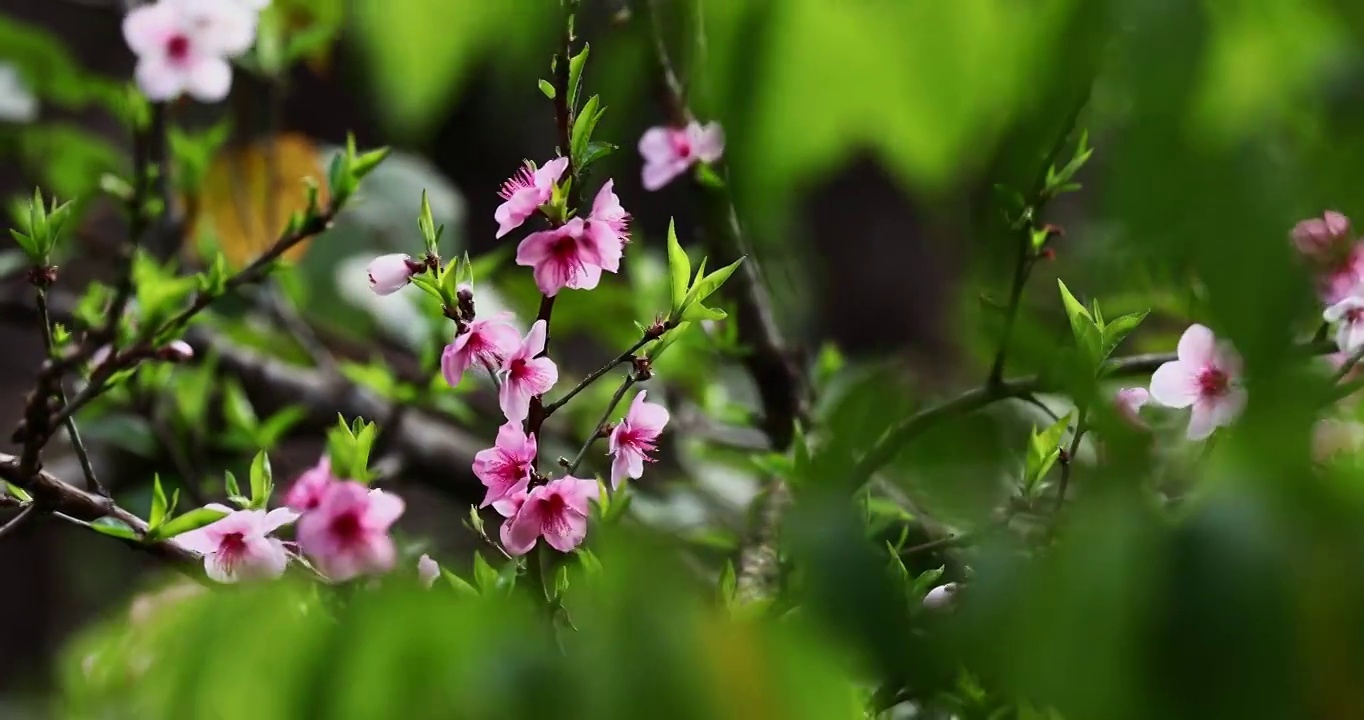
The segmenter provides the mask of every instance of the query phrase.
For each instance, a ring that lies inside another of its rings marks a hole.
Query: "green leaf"
[[[571,150],[570,154],[576,171],[580,171],[582,166],[582,159],[585,154],[596,125],[604,113],[606,108],[601,106],[599,96],[593,95],[586,103],[577,117],[572,128],[570,139]]]
[[[700,271],[698,271],[698,278],[688,293],[685,303],[699,302],[703,301],[720,288],[743,262],[746,259],[742,257],[734,262],[702,278],[700,276]]]
[[[443,230],[443,226],[438,227],[433,218],[427,192],[423,188],[421,199],[418,222],[424,240],[427,253],[434,255],[438,254],[437,249],[438,240]]]
[[[937,585],[945,571],[945,565],[940,567],[928,570],[920,574],[913,582],[910,589],[911,596],[914,600],[919,601],[934,587]]]
[[[538,79],[538,87],[545,96],[547,98],[551,100],[555,99],[556,95],[556,91],[553,85],[545,79]]]
[[[1067,413],[1051,425],[1040,431],[1034,428],[1030,439],[1025,461],[1024,484],[1024,493],[1029,496],[1040,486],[1040,482],[1051,469],[1059,457],[1060,451],[1060,444],[1070,423],[1071,413]]]
[[[1096,371],[1102,359],[1102,335],[1089,312],[1070,292],[1062,280],[1057,279],[1059,288],[1077,346],[1084,354],[1091,372]]]
[[[1138,327],[1148,314],[1149,310],[1127,314],[1114,319],[1103,327],[1102,334],[1103,339],[1101,353],[1101,359],[1107,359],[1122,341],[1133,331]]]
[[[169,539],[190,531],[209,525],[226,516],[226,513],[205,507],[192,510],[167,522],[158,528],[152,530],[149,536],[153,539]]]
[[[149,518],[149,526],[154,529],[162,524],[168,513],[168,502],[158,475],[154,475],[153,492]]]
[[[442,575],[457,594],[473,597],[478,597],[479,593],[477,589],[466,581],[447,569],[443,568],[441,570]]]
[[[32,502],[32,497],[24,489],[11,483],[7,482],[3,483],[5,491],[10,495],[22,502]]]
[[[232,496],[240,496],[241,494],[237,479],[231,471],[225,471],[225,490],[227,495]]]
[[[681,318],[686,321],[721,320],[727,318],[727,313],[723,310],[716,308],[711,308],[703,306],[698,303],[687,304]]]
[[[269,458],[266,452],[260,451],[256,455],[252,462],[250,470],[251,498],[253,508],[265,508],[273,491],[272,470]]]
[[[572,110],[577,110],[577,101],[580,92],[582,73],[586,62],[589,56],[590,46],[584,43],[583,49],[569,60],[567,105]]]
[[[223,410],[224,418],[230,427],[239,428],[251,434],[257,429],[259,422],[258,418],[240,383],[235,380],[229,380],[223,386]]]
[[[722,602],[728,604],[732,602],[735,596],[737,584],[735,571],[732,563],[727,560],[720,574],[718,586],[719,594]]]
[[[670,279],[671,301],[673,314],[679,317],[683,307],[683,302],[686,297],[691,278],[691,270],[689,258],[678,242],[675,230],[675,221],[670,219],[667,243]]]
[[[496,591],[499,576],[497,571],[484,559],[481,552],[475,552],[474,561],[474,576],[476,584],[484,595],[490,595]]]
[[[272,415],[262,422],[258,429],[257,436],[258,442],[262,449],[271,449],[283,438],[286,433],[306,417],[308,411],[297,405],[287,407]]]
[[[139,539],[137,532],[125,522],[111,517],[101,517],[90,523],[90,527],[97,532],[110,536],[135,541]]]
[[[596,141],[589,141],[586,147],[577,160],[577,167],[580,173],[597,161],[609,155],[620,148],[616,145],[608,142]]]

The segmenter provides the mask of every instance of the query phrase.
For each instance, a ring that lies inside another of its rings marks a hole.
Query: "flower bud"
[[[186,342],[182,340],[175,340],[157,350],[157,355],[160,359],[172,362],[185,362],[191,360],[194,355],[192,347]]]
[[[1329,263],[1345,254],[1350,246],[1350,223],[1348,218],[1338,212],[1326,211],[1322,217],[1303,220],[1294,227],[1291,233],[1292,242],[1299,253],[1309,260]]]
[[[1114,400],[1114,404],[1120,416],[1134,427],[1144,429],[1148,427],[1146,423],[1140,416],[1139,411],[1149,402],[1150,396],[1147,389],[1140,387],[1118,389]]]
[[[958,584],[954,582],[950,582],[936,587],[929,591],[924,598],[921,605],[926,609],[931,610],[940,610],[951,606],[957,593],[959,588]]]
[[[421,583],[425,588],[431,588],[440,574],[440,568],[437,562],[432,559],[429,555],[423,554],[419,559],[417,565],[418,576]]]
[[[377,294],[382,296],[392,294],[407,285],[414,272],[414,264],[409,256],[405,254],[395,253],[380,256],[371,261],[367,269],[370,287]]]

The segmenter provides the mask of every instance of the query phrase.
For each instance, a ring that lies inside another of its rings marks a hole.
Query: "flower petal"
[[[1196,368],[1180,360],[1164,363],[1153,373],[1150,384],[1150,397],[1160,405],[1173,408],[1183,408],[1192,405],[1199,396]]]
[[[188,70],[185,81],[185,89],[193,97],[202,102],[217,102],[226,98],[231,88],[232,74],[230,64],[223,58],[212,56],[198,58]]]
[[[1201,441],[1210,436],[1217,426],[1213,403],[1199,401],[1193,405],[1189,423],[1186,433],[1187,438],[1192,441]]]
[[[1202,366],[1212,362],[1216,349],[1216,338],[1210,329],[1200,324],[1194,324],[1187,329],[1180,338],[1177,348],[1177,356],[1180,361],[1198,366]]]

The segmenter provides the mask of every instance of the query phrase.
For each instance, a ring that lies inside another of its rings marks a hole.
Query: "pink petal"
[[[134,73],[138,87],[149,100],[160,102],[172,100],[178,97],[185,90],[186,78],[182,73],[159,56],[144,56],[138,60]]]
[[[1247,400],[1247,394],[1245,389],[1241,387],[1231,387],[1225,395],[1212,401],[1213,422],[1217,426],[1228,426],[1238,418],[1243,411]]]
[[[542,502],[535,494],[543,488],[537,488],[515,516],[504,523],[502,537],[505,548],[511,555],[521,555],[533,548],[541,532],[543,521],[541,508]]]
[[[534,173],[534,181],[536,188],[542,191],[552,191],[552,187],[561,177],[569,165],[568,157],[559,157],[548,162]],[[546,201],[549,196],[546,192]]]
[[[545,320],[541,319],[535,322],[531,327],[523,342],[526,357],[533,357],[543,352],[545,348],[547,333],[547,324]]]
[[[590,511],[589,504],[598,501],[600,497],[600,488],[595,480],[565,476],[551,483],[555,486],[555,491],[561,494],[568,506],[583,515],[587,515]]]
[[[368,527],[376,531],[386,531],[403,513],[405,509],[405,502],[393,492],[375,492],[368,495],[368,508],[365,514]]]
[[[1332,235],[1339,236],[1347,234],[1350,229],[1350,222],[1348,218],[1339,212],[1333,211],[1326,211],[1323,216],[1323,223],[1327,232]]]
[[[247,539],[245,554],[233,573],[240,580],[272,579],[280,577],[287,569],[288,555],[279,539],[256,537]]]
[[[591,264],[585,264],[575,268],[569,276],[565,286],[572,289],[589,290],[594,289],[598,285],[602,275],[602,269],[599,265]]]
[[[687,170],[690,164],[682,160],[657,163],[650,162],[643,165],[642,176],[642,185],[648,191],[657,191],[668,184],[679,175]]]
[[[586,516],[572,511],[566,511],[562,518],[563,532],[557,533],[548,533],[544,535],[546,542],[555,549],[565,553],[571,552],[583,542],[587,533],[588,521]]]
[[[677,159],[671,137],[672,129],[660,126],[649,128],[641,137],[638,144],[638,149],[644,159],[646,165],[662,165],[669,164]],[[657,188],[647,188],[652,190]]]
[[[533,392],[520,381],[507,377],[503,382],[499,390],[499,406],[507,420],[518,423],[524,421],[527,417]]]
[[[618,272],[621,259],[623,255],[623,245],[621,237],[605,222],[591,221],[586,225],[585,238],[590,246],[596,262],[600,265],[600,269],[609,272]]]
[[[265,517],[260,528],[261,534],[270,534],[282,526],[293,523],[300,517],[300,513],[296,512],[288,507],[271,510]]]
[[[225,59],[217,57],[202,57],[195,61],[188,69],[185,82],[185,89],[192,97],[202,102],[217,102],[226,98],[230,90],[232,77],[231,67]]]
[[[549,357],[540,357],[526,362],[525,366],[526,382],[534,395],[541,395],[549,391],[557,382],[558,377],[557,366]]]
[[[467,332],[456,337],[453,342],[447,345],[442,352],[441,363],[442,376],[450,387],[457,387],[462,380],[462,376],[471,363],[472,358],[465,350],[471,332]]]
[[[1193,324],[1182,335],[1177,347],[1177,356],[1180,361],[1196,366],[1203,366],[1213,361],[1216,350],[1216,338],[1210,329],[1200,324]]]
[[[1186,434],[1187,438],[1192,441],[1200,441],[1206,439],[1217,427],[1214,409],[1210,403],[1204,402],[1196,402],[1193,406]]]
[[[627,415],[627,419],[631,427],[639,431],[656,436],[663,430],[670,418],[669,412],[663,406],[653,403],[647,403],[645,399],[647,391],[642,390],[635,397]]]
[[[495,237],[500,238],[521,225],[532,215],[536,212],[539,206],[543,203],[544,199],[534,188],[524,188],[517,191],[495,209],[494,218],[500,225]]]
[[[533,274],[537,288],[542,294],[548,297],[555,297],[560,290],[570,286],[575,276],[576,268],[557,259],[550,259],[534,266]]]
[[[620,450],[612,450],[614,456],[612,461],[610,477],[612,490],[614,491],[619,489],[621,482],[629,476],[629,463],[625,452]]]
[[[1150,397],[1163,406],[1174,408],[1182,408],[1190,406],[1199,396],[1199,387],[1197,381],[1197,368],[1180,360],[1164,363],[1153,373],[1150,384]]]
[[[694,154],[702,161],[708,163],[713,163],[722,157],[725,145],[725,139],[723,130],[719,123],[713,122],[700,126],[694,123],[688,127],[688,134]]]
[[[178,29],[179,14],[173,5],[168,3],[152,3],[138,6],[127,13],[123,20],[122,27],[124,38],[131,50],[139,56],[163,53],[166,39]]]

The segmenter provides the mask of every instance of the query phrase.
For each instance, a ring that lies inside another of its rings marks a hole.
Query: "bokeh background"
[[[658,23],[700,114],[725,125],[732,195],[784,329],[821,391],[815,414],[843,445],[861,449],[897,417],[982,379],[997,341],[1016,251],[1007,223],[1009,190],[1029,193],[1051,160],[1067,160],[1083,130],[1095,151],[1075,191],[1048,206],[1044,220],[1064,229],[1025,292],[1009,375],[1056,371],[1070,337],[1055,278],[1108,313],[1153,311],[1122,352],[1167,351],[1192,319],[1235,341],[1248,365],[1253,397],[1245,420],[1214,448],[1132,449],[1127,466],[1095,466],[1069,543],[1047,562],[1026,560],[1007,542],[964,561],[931,557],[920,567],[972,568],[982,608],[958,646],[985,656],[994,687],[1041,696],[1070,710],[1066,717],[1305,717],[1360,717],[1361,611],[1360,497],[1355,465],[1314,469],[1306,457],[1312,419],[1326,412],[1354,417],[1356,406],[1323,409],[1307,389],[1321,384],[1291,347],[1317,329],[1320,309],[1286,236],[1293,222],[1331,208],[1358,216],[1364,151],[1364,8],[1349,0],[955,0],[657,0]],[[484,388],[450,393],[430,374],[441,331],[410,306],[416,292],[376,304],[363,286],[363,261],[379,252],[416,250],[415,212],[423,188],[454,247],[493,264],[508,244],[494,240],[497,189],[523,159],[548,159],[555,145],[554,109],[537,88],[563,28],[554,0],[274,0],[283,22],[330,30],[274,80],[239,70],[227,103],[177,107],[177,122],[201,133],[231,114],[219,164],[207,163],[192,232],[228,249],[258,247],[268,233],[233,218],[281,215],[293,206],[251,166],[270,144],[298,177],[353,133],[361,147],[391,145],[396,151],[336,229],[312,243],[279,287],[351,379],[443,413],[472,438],[491,438],[495,406]],[[112,0],[0,0],[0,112],[0,193],[22,197],[35,184],[83,201],[80,228],[61,270],[64,285],[108,277],[123,228],[117,204],[97,198],[100,174],[126,172],[127,132],[101,99],[129,77],[133,61],[118,32],[123,3]],[[663,240],[670,217],[689,244],[701,247],[702,208],[688,183],[645,193],[634,144],[645,128],[668,121],[647,0],[584,0],[576,29],[592,47],[587,82],[610,108],[597,133],[622,147],[599,166],[634,217],[630,268],[619,284],[572,297],[558,315],[565,363],[583,373],[627,343],[664,298]],[[679,435],[636,501],[642,522],[686,536],[706,562],[732,554],[761,474],[742,449],[759,402],[721,327],[661,369]],[[0,690],[20,703],[53,685],[49,668],[63,641],[150,581],[141,558],[103,540],[47,522],[1,544]],[[136,393],[118,398],[89,422],[104,474],[135,509],[152,471],[206,488],[241,456],[211,430],[234,392],[203,382],[143,422]],[[971,528],[1003,503],[1035,415],[1014,406],[945,428],[903,455],[887,475],[926,512],[902,522]],[[466,468],[401,467],[401,482],[411,510],[401,529],[459,567],[475,543],[458,523],[479,493]],[[0,427],[13,426],[41,355],[31,315],[15,310],[2,332]],[[795,552],[824,583],[863,587],[834,569],[864,567],[826,546],[854,535],[797,531]],[[853,607],[814,593],[847,644],[898,663]],[[276,438],[276,475],[291,477],[316,459],[321,436],[305,422]],[[536,298],[528,278],[496,270],[485,302],[528,315]],[[306,363],[309,343],[262,334],[248,341]],[[1164,498],[1201,497],[1169,513],[1153,510],[1153,484]],[[594,409],[560,423],[566,437],[591,425]],[[812,510],[801,527],[848,529]],[[21,267],[12,250],[0,257],[15,289]],[[72,460],[53,456],[49,469],[70,472]],[[252,396],[262,417],[279,408]]]

